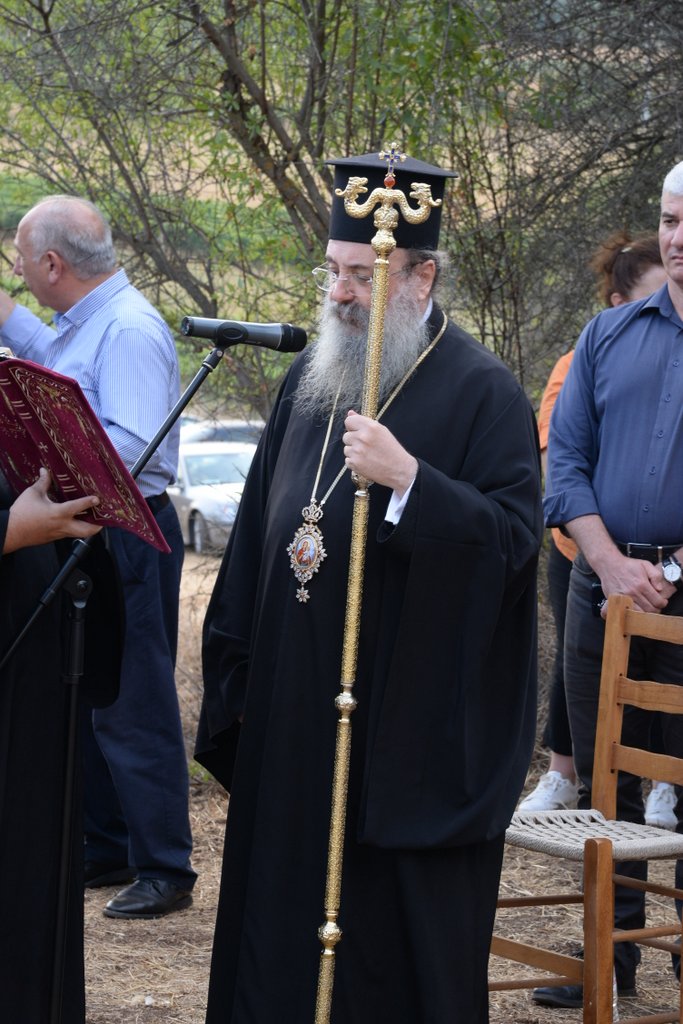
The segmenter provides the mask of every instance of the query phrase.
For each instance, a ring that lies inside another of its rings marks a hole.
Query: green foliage
[[[19,220],[30,206],[34,204],[44,193],[44,186],[38,177],[31,175],[16,176],[12,175],[0,175],[0,231],[13,234]]]
[[[397,0],[21,0],[0,0],[0,113],[3,129],[2,224],[7,232],[38,194],[59,191],[85,194],[101,206],[112,222],[119,250],[132,279],[178,324],[179,313],[311,324],[317,301],[307,272],[324,256],[331,177],[325,158],[377,150],[394,139],[407,153],[453,167],[461,175],[444,209],[442,241],[454,259],[457,287],[446,287],[446,304],[512,367],[534,395],[553,358],[570,344],[595,303],[586,263],[596,241],[619,226],[639,230],[654,225],[660,177],[681,153],[681,115],[671,99],[681,93],[681,15],[675,0],[630,0],[614,18],[614,5],[606,0]],[[249,401],[262,414],[268,411],[284,362],[270,353],[235,350],[231,355],[228,401]]]

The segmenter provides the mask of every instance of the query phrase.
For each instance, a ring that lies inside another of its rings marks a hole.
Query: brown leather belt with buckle
[[[683,547],[683,543],[671,545],[657,545],[629,542],[627,543],[617,543],[617,546],[621,552],[629,557],[647,560],[654,564],[661,562],[664,558],[676,552],[679,548]]]

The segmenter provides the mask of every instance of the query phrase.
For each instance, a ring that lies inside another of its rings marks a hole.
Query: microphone
[[[307,335],[304,329],[287,324],[273,323],[253,323],[185,316],[181,323],[181,333],[186,336],[206,338],[215,342],[218,347],[243,343],[255,345],[286,353],[301,352],[307,343]]]

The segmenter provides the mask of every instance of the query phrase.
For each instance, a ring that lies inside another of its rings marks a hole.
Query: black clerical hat
[[[360,196],[358,201],[361,205],[376,187],[384,187],[384,180],[387,173],[387,160],[380,158],[378,153],[370,153],[361,156],[332,159],[325,162],[335,167],[334,189],[344,189],[350,176],[367,177],[367,192]],[[443,199],[446,177],[457,177],[457,172],[436,167],[414,158],[407,157],[403,162],[397,161],[394,166],[395,188],[401,189],[412,206],[417,205],[409,197],[412,182],[423,182],[430,185],[433,199]],[[333,193],[329,237],[336,240],[369,243],[376,233],[373,214],[358,219],[350,217],[344,209],[344,201]],[[437,249],[442,209],[440,205],[432,209],[426,221],[418,225],[411,225],[401,215],[394,235],[398,248]]]

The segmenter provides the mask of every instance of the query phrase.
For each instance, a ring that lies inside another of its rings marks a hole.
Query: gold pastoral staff
[[[351,742],[351,715],[357,704],[352,692],[356,676],[367,530],[370,481],[353,473],[355,488],[341,671],[341,691],[335,701],[339,716],[336,739],[325,899],[325,921],[318,932],[323,948],[320,962],[315,1017],[315,1024],[329,1024],[334,978],[335,948],[343,936],[337,922],[341,899],[341,885]],[[346,215],[356,219],[364,218],[374,211],[374,226],[378,231],[370,241],[376,256],[373,273],[369,328],[361,409],[362,415],[375,419],[378,408],[385,318],[389,278],[389,256],[397,246],[394,234],[399,222],[399,211],[410,224],[422,224],[442,201],[432,199],[430,184],[412,183],[411,197],[418,200],[418,209],[411,208],[403,192],[394,188],[393,168],[397,147],[393,142],[387,155],[388,165],[384,188],[375,188],[365,202],[358,204],[358,197],[367,192],[367,177],[350,177],[345,189],[336,189],[335,194],[344,201]]]

